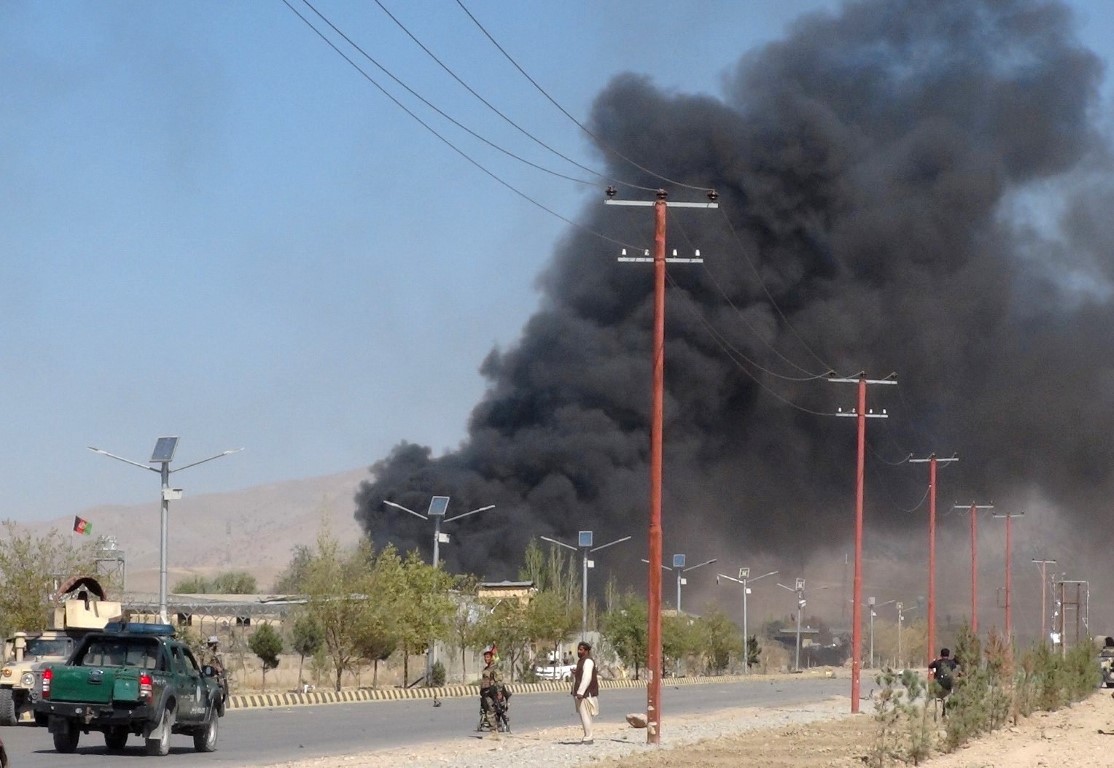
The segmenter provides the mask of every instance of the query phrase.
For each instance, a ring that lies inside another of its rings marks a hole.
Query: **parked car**
[[[550,665],[546,666],[535,666],[535,675],[540,679],[545,680],[572,681],[575,669],[575,665]]]

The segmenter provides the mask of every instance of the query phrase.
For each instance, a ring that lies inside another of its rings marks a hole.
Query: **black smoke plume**
[[[637,75],[618,76],[595,101],[590,128],[609,147],[667,178],[720,192],[721,211],[670,210],[668,248],[703,252],[704,266],[671,265],[667,299],[664,506],[664,552],[735,561],[770,554],[804,560],[809,553],[848,542],[854,528],[855,421],[827,415],[855,406],[855,387],[826,382],[823,374],[900,374],[898,387],[872,387],[869,407],[891,414],[868,425],[867,513],[873,531],[898,536],[923,529],[923,518],[909,513],[925,495],[927,469],[893,464],[910,453],[961,456],[942,482],[940,502],[1042,500],[1095,540],[1109,541],[1104,522],[1113,484],[1107,447],[1114,428],[1114,317],[1111,304],[1109,140],[1098,123],[1101,61],[1077,41],[1069,8],[1040,0],[869,0],[799,20],[784,40],[744,54],[725,82],[723,98],[665,93]],[[431,494],[451,495],[450,516],[491,503],[497,508],[453,524],[460,544],[440,550],[449,567],[495,578],[514,578],[527,540],[540,534],[575,543],[577,530],[594,530],[597,544],[630,534],[634,542],[609,552],[633,566],[646,554],[653,276],[649,265],[617,264],[615,245],[577,229],[567,235],[541,279],[542,303],[513,348],[493,350],[481,366],[489,389],[471,415],[468,437],[457,450],[437,458],[425,447],[405,443],[376,465],[358,493],[356,517],[375,543],[431,550],[431,525],[383,506],[384,498],[423,512]],[[645,248],[653,242],[651,209],[598,205],[582,214],[584,227]],[[701,192],[663,182],[600,150],[614,177],[668,190],[671,200],[703,200]],[[641,565],[628,571],[632,584],[645,579]]]

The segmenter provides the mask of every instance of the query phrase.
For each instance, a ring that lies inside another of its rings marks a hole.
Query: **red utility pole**
[[[1011,570],[1012,548],[1011,539],[1012,517],[1021,517],[1025,513],[1006,513],[1004,514],[995,514],[994,518],[1005,518],[1005,604],[1004,608],[1005,618],[1005,631],[1007,642],[1012,643],[1012,607]]]
[[[652,351],[652,391],[650,445],[650,492],[649,535],[647,665],[649,679],[647,689],[647,743],[658,745],[660,738],[662,656],[661,633],[661,579],[662,543],[661,506],[663,439],[665,284],[666,207],[716,208],[718,195],[713,191],[708,193],[709,203],[666,203],[666,190],[658,189],[655,202],[614,200],[615,188],[608,188],[606,204],[636,206],[653,206],[655,210],[654,253],[652,258],[620,257],[620,261],[644,262],[652,260],[654,268],[654,321]],[[668,261],[701,262],[699,258],[673,258]]]
[[[955,509],[965,509],[969,511],[970,517],[971,563],[971,632],[977,636],[978,632],[977,593],[977,510],[992,510],[994,505],[978,505],[972,502],[967,508],[956,504]]]
[[[936,565],[935,552],[936,530],[937,463],[948,463],[959,460],[957,456],[947,459],[938,459],[934,453],[926,459],[909,458],[910,463],[919,463],[928,462],[930,466],[930,481],[929,492],[930,500],[929,523],[929,553],[928,576],[927,613],[927,662],[931,662],[935,657],[935,621],[936,617],[935,602],[935,583]]]
[[[861,632],[862,552],[862,546],[865,462],[865,418],[887,418],[885,411],[879,414],[868,413],[866,407],[866,384],[897,384],[895,373],[882,380],[867,380],[865,373],[861,373],[855,378],[837,378],[833,376],[827,379],[834,383],[856,383],[858,388],[857,407],[852,413],[837,412],[837,416],[853,416],[857,418],[857,449],[855,531],[852,624],[851,713],[858,713],[860,701],[860,684],[862,653]]]

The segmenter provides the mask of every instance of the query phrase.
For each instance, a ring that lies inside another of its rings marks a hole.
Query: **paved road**
[[[76,754],[62,755],[54,751],[50,734],[44,728],[10,727],[0,729],[14,768],[115,768],[123,764],[136,767],[150,763],[166,768],[259,766],[289,760],[375,750],[425,743],[446,742],[471,736],[478,720],[478,700],[449,698],[437,709],[428,700],[415,699],[230,711],[222,721],[218,752],[206,754],[195,753],[190,736],[173,736],[169,757],[145,757],[139,737],[133,737],[124,755],[107,754],[101,734],[82,735]],[[765,679],[757,677],[740,683],[664,686],[662,696],[662,730],[668,732],[670,713],[697,713],[741,706],[788,708],[849,694],[848,679]],[[550,692],[515,695],[511,703],[512,729],[520,732],[536,728],[567,725],[574,736],[578,724],[568,695]],[[645,711],[645,688],[604,690],[600,722],[621,723],[626,713]]]

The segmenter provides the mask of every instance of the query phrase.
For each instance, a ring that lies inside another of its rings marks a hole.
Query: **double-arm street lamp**
[[[681,590],[682,586],[687,584],[687,580],[682,576],[685,572],[717,562],[715,558],[703,562],[693,566],[685,567],[685,562],[686,556],[683,554],[673,554],[672,567],[662,564],[660,568],[666,570],[677,572],[676,593],[676,610],[679,615],[681,611]],[[642,558],[642,562],[649,563],[650,561]]]
[[[579,549],[582,553],[582,627],[581,640],[586,639],[588,582],[588,569],[594,567],[594,563],[588,559],[588,555],[619,543],[630,540],[632,536],[626,536],[603,545],[593,547],[593,531],[578,531],[578,547],[544,536],[539,536],[543,541],[575,551]]]
[[[473,514],[492,509],[495,505],[488,505],[450,517],[446,517],[450,496],[432,496],[426,515],[385,499],[384,504],[426,520],[432,519],[434,523],[434,532],[432,562],[432,566],[436,569],[439,563],[439,543],[449,543],[449,534],[442,534],[440,530],[442,523],[451,522]],[[427,657],[425,680],[425,686],[432,686],[432,668],[435,661],[436,652],[435,643],[431,640]]]
[[[753,578],[749,576],[750,568],[745,567],[739,569],[739,574],[737,578],[723,574],[717,574],[717,584],[721,578],[741,584],[743,588],[743,626],[744,648],[744,676],[748,673],[750,659],[749,648],[749,640],[747,618],[748,609],[747,604],[747,597],[750,591],[748,584],[766,577],[778,574],[777,570],[769,572]]]
[[[384,500],[384,504],[426,520],[432,519],[434,523],[434,531],[432,565],[436,568],[439,562],[439,543],[449,543],[449,534],[442,534],[440,529],[442,524],[454,521],[473,514],[492,509],[496,505],[488,505],[450,517],[446,517],[450,496],[433,496],[431,500],[426,514],[420,513],[388,500]]]
[[[89,445],[89,450],[146,470],[160,473],[161,482],[160,559],[159,608],[159,620],[164,623],[170,623],[167,608],[167,549],[169,501],[181,499],[183,490],[170,488],[169,475],[173,472],[177,472],[221,457],[239,452],[244,448],[227,450],[220,453],[173,470],[169,468],[179,438],[176,436],[158,437],[151,457],[146,465],[108,452]],[[149,465],[158,463],[158,467]]]

